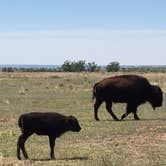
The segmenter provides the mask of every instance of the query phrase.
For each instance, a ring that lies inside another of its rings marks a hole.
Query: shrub
[[[87,63],[83,60],[79,60],[78,62],[72,61],[74,62],[71,62],[67,60],[67,62],[66,60],[62,66],[61,65],[62,71],[73,72],[89,71],[92,72],[97,70],[98,68],[97,64],[94,63],[96,62],[89,63],[91,62]]]
[[[98,70],[99,68],[95,62],[90,63],[90,61],[86,66],[86,70],[90,72],[93,72]]]
[[[115,72],[119,71],[120,67],[120,64],[117,62],[110,62],[106,67],[107,72]]]

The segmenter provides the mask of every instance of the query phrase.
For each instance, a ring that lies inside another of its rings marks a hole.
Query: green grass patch
[[[103,103],[98,112],[100,122],[95,122],[94,117],[92,95],[92,90],[93,84],[107,75],[100,73],[89,74],[85,73],[17,73],[13,73],[13,75],[4,75],[0,81],[0,161],[0,165],[55,165],[90,166],[112,166],[127,165],[132,166],[153,165],[158,166],[166,164],[166,128],[165,124],[166,118],[166,113],[165,109],[166,105],[164,93],[164,106],[153,111],[150,105],[147,103],[138,108],[138,114],[141,120],[139,121],[135,121],[132,114],[127,117],[124,121],[115,122],[105,109],[105,104]],[[68,115],[73,115],[77,117],[82,128],[81,133],[76,133],[68,132],[56,140],[55,151],[56,161],[49,161],[49,144],[47,136],[40,136],[34,135],[29,138],[26,143],[26,147],[30,158],[28,161],[18,161],[16,157],[16,146],[20,131],[18,127],[17,122],[19,115],[30,111],[38,111],[42,112],[49,111],[53,111]],[[125,110],[125,104],[113,104],[113,112],[120,118]],[[153,78],[149,73],[147,76],[153,82],[157,81],[152,73]],[[166,76],[162,75],[162,86]]]

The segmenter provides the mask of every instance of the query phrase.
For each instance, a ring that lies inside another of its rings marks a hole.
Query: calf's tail
[[[20,116],[18,120],[18,125],[23,133],[23,116]]]

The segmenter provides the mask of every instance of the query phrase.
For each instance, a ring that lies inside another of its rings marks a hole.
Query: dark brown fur
[[[152,105],[153,108],[162,106],[163,95],[162,91],[159,86],[157,86],[151,85],[147,79],[141,76],[133,75],[119,75],[121,76],[117,76],[104,79],[94,85],[93,90],[93,98],[97,98],[96,99],[94,106],[94,110],[95,120],[99,120],[97,113],[98,113],[98,109],[102,103],[104,101],[105,101],[107,110],[112,116],[115,120],[119,120],[116,116],[112,111],[112,103],[127,103],[126,113],[122,115],[121,119],[123,119],[129,114],[132,112],[134,114],[134,118],[139,121],[139,117],[137,115],[137,107],[141,104],[148,102]]]
[[[17,150],[17,158],[20,159],[21,159],[20,153],[20,149],[21,149],[25,158],[28,159],[28,157],[27,153],[25,149],[25,142],[29,136],[30,136],[35,133],[39,135],[47,135],[49,138],[49,140],[51,151],[50,153],[51,159],[55,159],[54,152],[55,140],[56,138],[61,136],[64,133],[68,131],[78,132],[82,129],[81,128],[77,120],[74,116],[66,116],[53,112],[42,113],[40,112],[33,112],[31,113],[23,114],[19,117],[18,124],[22,132],[18,139]]]

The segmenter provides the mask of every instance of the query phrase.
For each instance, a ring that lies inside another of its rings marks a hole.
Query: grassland
[[[99,115],[101,121],[97,123],[94,119],[93,112],[92,89],[94,83],[105,77],[121,73],[110,74],[106,73],[0,73],[0,165],[44,165],[52,166],[50,165],[92,166],[143,166],[155,166],[166,165],[166,110],[165,93],[164,96],[164,100],[163,107],[153,111],[151,107],[148,103],[139,107],[138,114],[142,121],[134,121],[132,115],[128,116],[124,121],[115,122],[106,111],[104,103],[100,108]],[[49,161],[49,146],[47,137],[34,135],[26,142],[26,146],[30,159],[31,160],[18,161],[16,157],[16,144],[20,131],[17,124],[17,120],[20,114],[33,111],[53,111],[68,115],[74,115],[79,119],[82,129],[81,133],[66,133],[56,141],[55,149],[56,161]],[[166,74],[160,73],[135,73],[147,77],[152,83],[160,85],[164,92],[166,92]],[[125,104],[114,104],[113,109],[118,118],[124,112]]]

